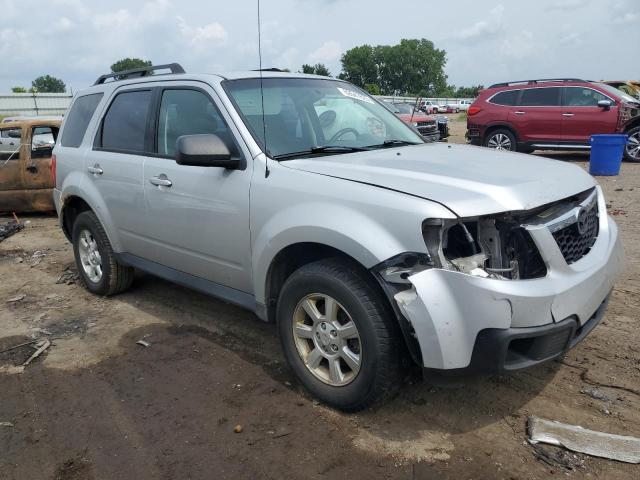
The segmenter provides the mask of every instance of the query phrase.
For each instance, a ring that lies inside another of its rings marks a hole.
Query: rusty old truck
[[[53,177],[52,158],[52,152],[60,125],[60,120],[42,119],[21,120],[0,123],[0,213],[23,212],[41,212],[54,210],[52,191],[55,181]]]

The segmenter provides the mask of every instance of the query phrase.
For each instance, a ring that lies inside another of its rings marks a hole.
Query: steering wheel
[[[359,135],[358,131],[353,128],[344,128],[335,133],[327,143],[331,144],[335,142],[343,136],[347,134],[348,133],[353,133],[355,136],[357,141],[358,137],[359,139]]]

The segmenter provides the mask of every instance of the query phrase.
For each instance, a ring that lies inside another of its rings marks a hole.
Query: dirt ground
[[[533,415],[611,433],[640,436],[640,336],[637,323],[640,311],[640,165],[624,164],[620,176],[599,179],[622,233],[627,256],[627,269],[615,288],[608,311],[601,325],[563,360],[504,377],[447,379],[435,377],[423,381],[409,374],[397,397],[382,407],[356,414],[342,414],[315,402],[301,389],[284,363],[273,325],[262,323],[251,313],[147,275],[139,274],[131,292],[107,299],[93,297],[75,279],[72,251],[52,216],[31,216],[25,229],[0,244],[0,352],[26,342],[49,340],[52,345],[28,366],[19,367],[35,351],[33,343],[0,354],[0,479],[201,479],[360,478],[542,479],[550,476],[575,478],[638,479],[640,466],[573,454],[551,447],[535,449],[526,442],[526,418]],[[586,167],[587,154],[555,154],[551,156]],[[452,141],[463,141],[464,122],[454,120]],[[537,458],[544,455],[561,459],[559,463]],[[150,343],[149,348],[136,344],[140,339]]]

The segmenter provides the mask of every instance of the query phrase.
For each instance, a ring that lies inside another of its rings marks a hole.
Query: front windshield
[[[245,124],[263,150],[272,158],[280,158],[320,154],[341,153],[366,149],[381,148],[391,145],[424,143],[422,139],[392,113],[363,91],[348,83],[324,79],[284,78],[263,78],[263,98],[261,94],[259,78],[226,81],[223,84]],[[264,101],[264,125],[262,110]]]
[[[623,100],[627,102],[638,102],[638,99],[634,98],[621,90],[618,89],[610,85],[602,83],[598,83],[598,87],[599,86],[607,91],[612,94],[615,95],[622,97]]]

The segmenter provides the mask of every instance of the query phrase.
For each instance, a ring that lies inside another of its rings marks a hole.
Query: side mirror
[[[181,165],[208,167],[220,167],[228,169],[240,169],[240,158],[232,158],[232,154],[226,144],[219,136],[212,134],[198,134],[196,135],[186,135],[178,137],[176,144],[176,162]]]
[[[608,110],[612,105],[612,102],[609,100],[601,100],[597,102],[598,107]]]

